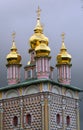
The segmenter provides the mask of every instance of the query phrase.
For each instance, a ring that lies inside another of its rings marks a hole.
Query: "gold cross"
[[[65,33],[64,32],[61,34],[62,38],[62,42],[64,42]]]
[[[14,42],[16,34],[14,31],[12,34],[12,39]]]
[[[40,18],[40,14],[41,10],[39,6],[38,5],[38,10],[36,11],[37,13],[37,17]]]

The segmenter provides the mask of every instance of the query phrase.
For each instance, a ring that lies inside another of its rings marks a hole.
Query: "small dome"
[[[35,48],[36,56],[42,56],[40,57],[45,56],[49,56],[50,51],[51,51],[49,47],[44,43],[41,43],[40,45]]]
[[[8,64],[20,64],[21,58],[20,54],[17,52],[17,49],[14,41],[13,40],[13,44],[10,52],[6,57]]]
[[[69,53],[65,51],[61,51],[57,56],[57,63],[60,64],[70,64],[71,60],[71,58],[72,58],[70,54],[67,54]]]
[[[62,46],[60,50],[60,52],[57,56],[57,64],[70,64],[72,58],[70,54],[68,53],[64,43],[64,32],[62,35]]]

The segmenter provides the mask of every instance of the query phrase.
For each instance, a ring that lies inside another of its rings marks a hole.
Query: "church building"
[[[50,63],[51,59],[51,55],[50,54],[51,50],[49,46],[49,42],[48,38],[44,35],[43,27],[41,23],[40,16],[40,9],[38,6],[37,15],[37,21],[36,26],[35,26],[33,35],[31,36],[29,40],[30,46],[28,51],[30,56],[30,59],[24,68],[24,81],[20,81],[21,76],[20,74],[20,70],[22,66],[21,61],[21,56],[18,52],[18,50],[16,46],[15,37],[15,33],[12,34],[13,39],[12,42],[12,46],[9,53],[8,53],[6,57],[7,63],[6,65],[7,69],[7,79],[8,83],[7,86],[0,88],[0,130],[80,130],[79,106],[79,94],[82,90],[81,89],[71,85],[71,69],[72,65],[71,60],[72,58],[70,54],[69,54],[65,45],[64,38],[64,33],[62,33],[62,41],[60,50],[55,59],[57,62],[55,66],[54,68]],[[57,77],[53,77],[53,71],[56,66],[57,70]],[[57,78],[57,83],[56,81]]]

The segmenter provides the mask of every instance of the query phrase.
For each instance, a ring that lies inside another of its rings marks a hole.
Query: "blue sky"
[[[36,12],[38,6],[40,6],[41,10],[41,23],[43,24],[44,28],[44,33],[49,39],[49,45],[51,49],[51,53],[52,59],[51,58],[51,63],[55,68],[56,61],[56,57],[59,52],[61,45],[61,33],[65,31],[65,44],[69,53],[72,55],[72,71],[71,69],[72,75],[72,81],[71,83],[76,86],[83,89],[83,85],[82,87],[83,81],[83,32],[83,0],[4,0],[0,1],[0,75],[0,85],[1,87],[7,84],[6,79],[7,75],[6,68],[6,56],[9,52],[12,45],[12,39],[11,35],[14,30],[16,33],[16,37],[15,39],[18,50],[22,57],[22,61],[23,67],[26,66],[27,63],[29,59],[28,48],[29,50],[29,39],[30,37],[33,33],[34,28],[36,24],[37,15]],[[82,123],[83,121],[83,113],[81,112],[81,130],[83,127]],[[81,111],[82,111],[83,106],[83,102],[80,103],[81,107]],[[24,75],[24,71],[22,67],[22,75]],[[56,75],[56,68],[54,74]]]

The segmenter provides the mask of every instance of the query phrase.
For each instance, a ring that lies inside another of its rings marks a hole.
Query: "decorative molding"
[[[39,90],[38,86],[29,86],[31,87],[27,87],[25,90],[24,95],[27,95],[37,93],[39,92]]]
[[[73,98],[74,96],[73,91],[72,91],[68,89],[68,90],[65,91],[65,96]]]
[[[52,89],[51,90],[53,93],[60,94],[60,88],[56,86],[52,86]]]
[[[19,96],[19,92],[17,90],[13,89],[9,90],[5,93],[5,98],[10,98]]]

